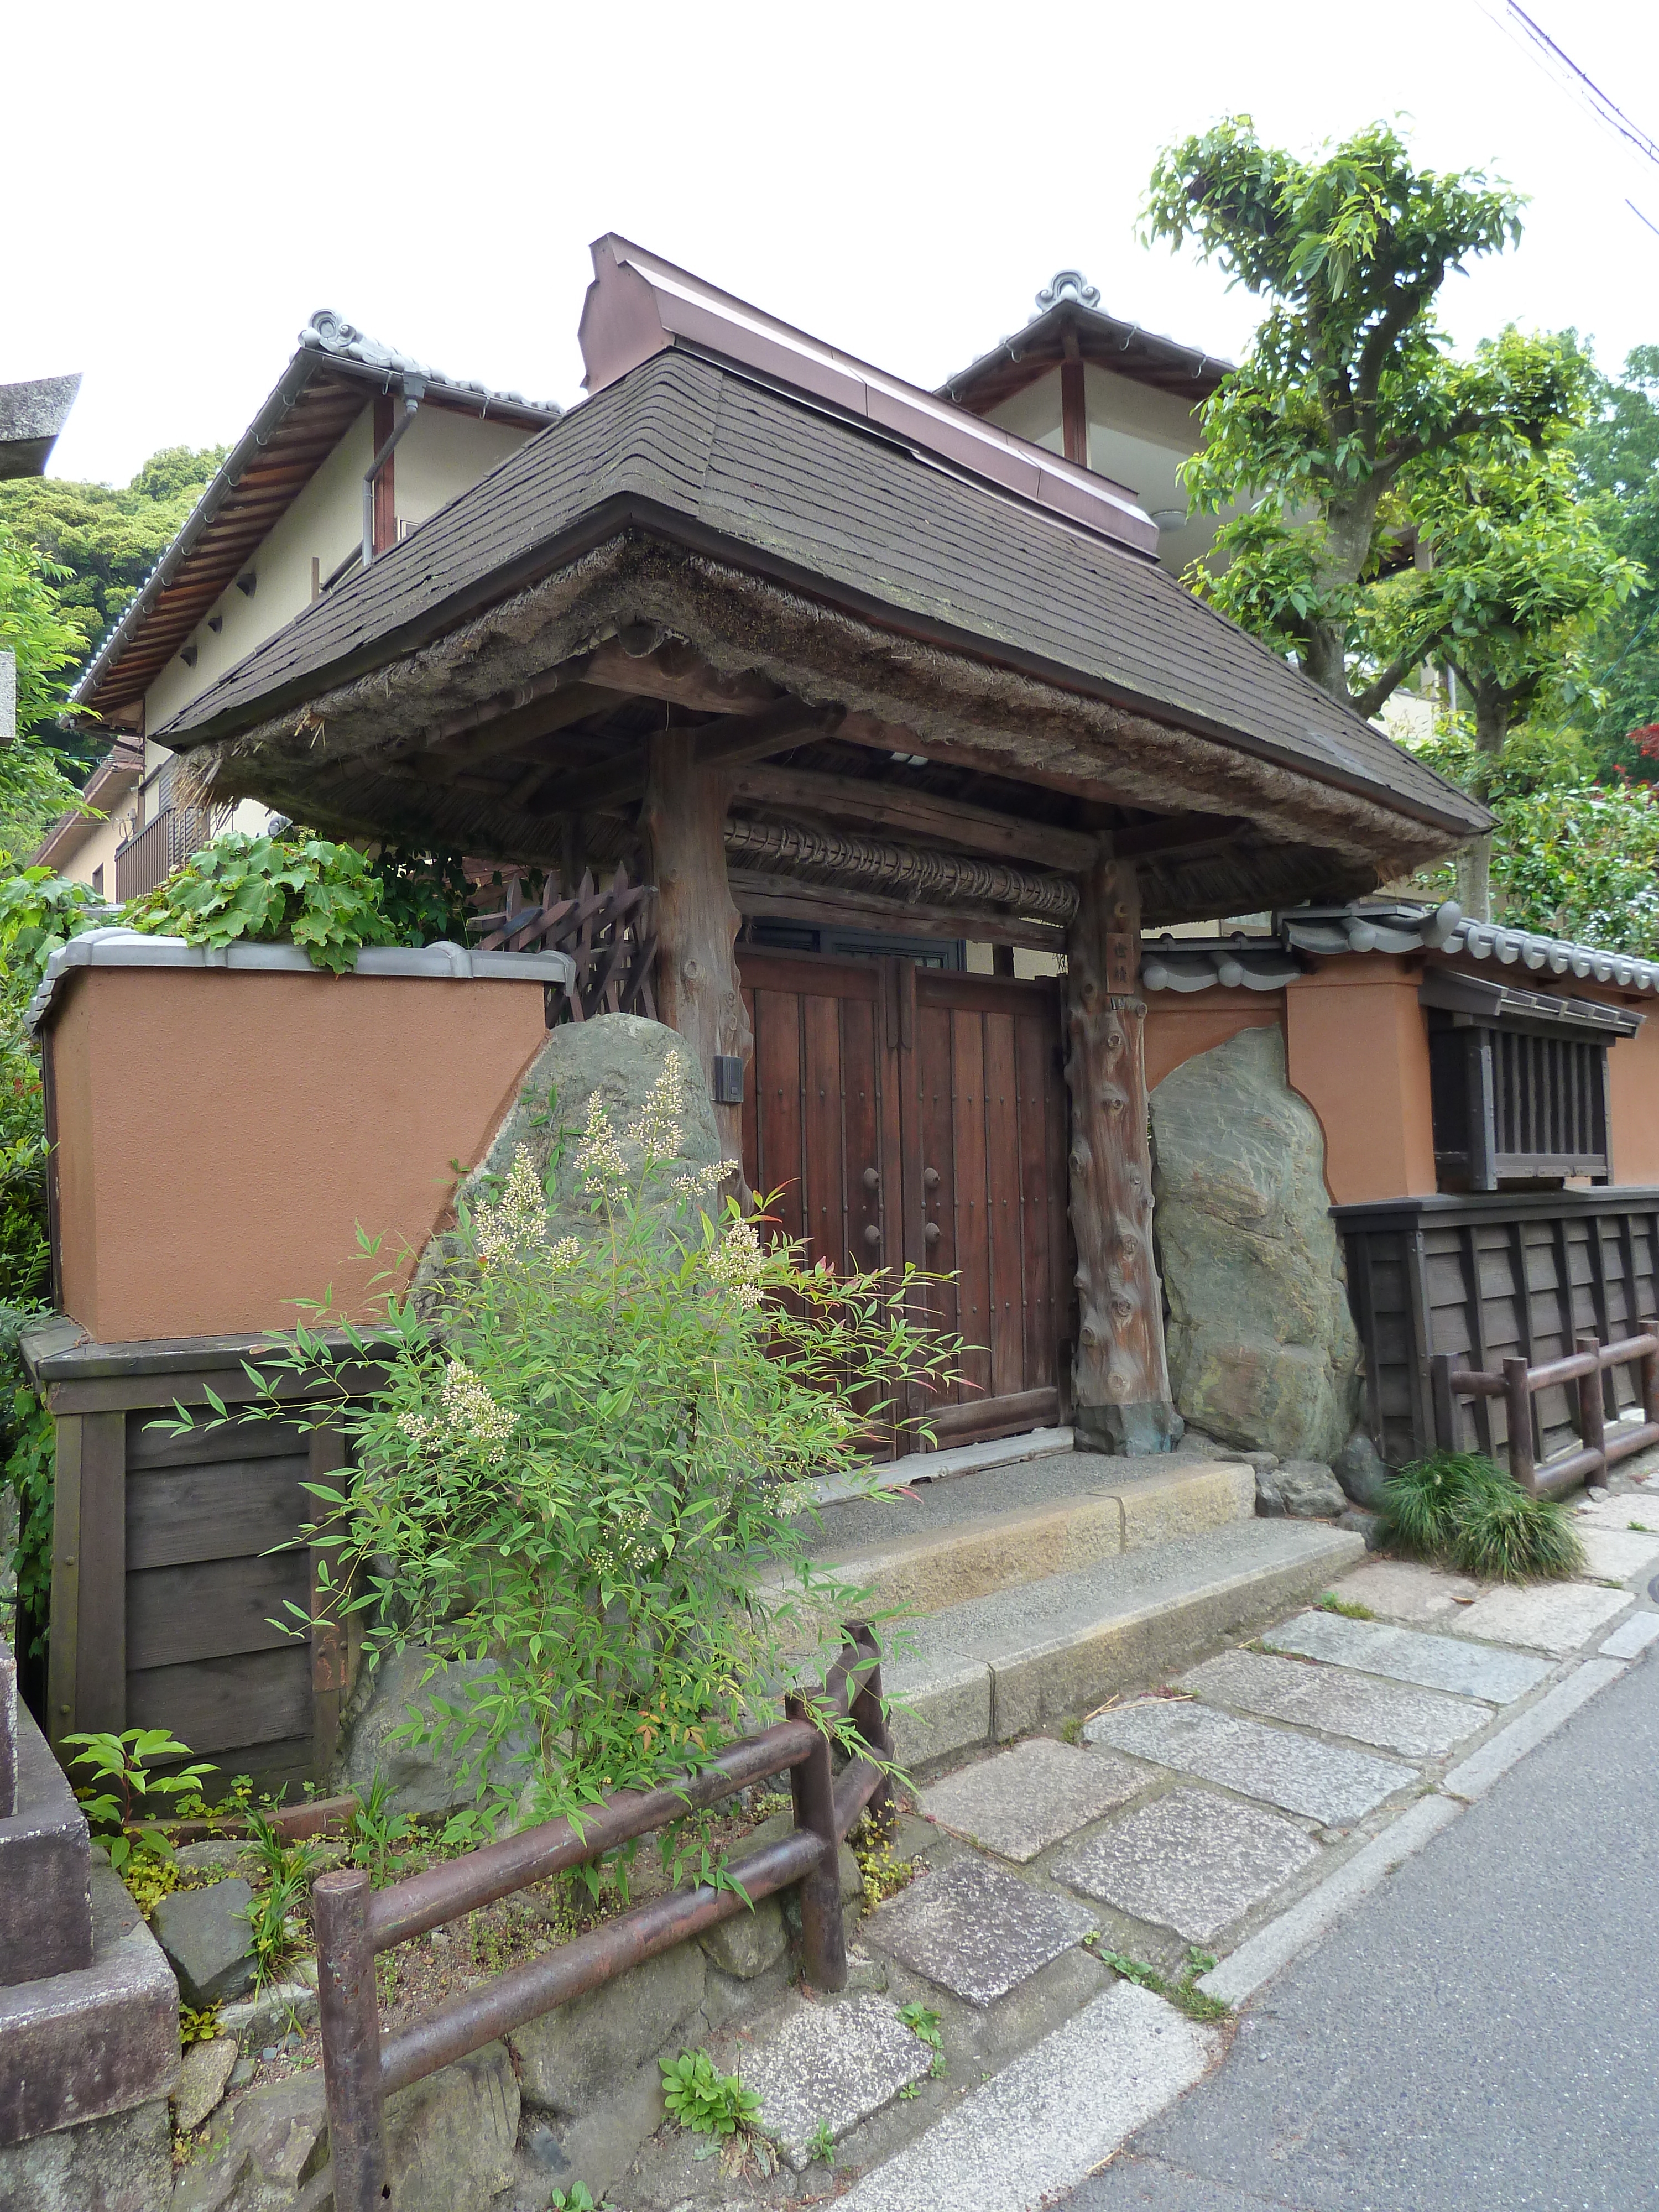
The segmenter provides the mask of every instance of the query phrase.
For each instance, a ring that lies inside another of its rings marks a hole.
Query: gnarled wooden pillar
[[[1182,1430],[1170,1398],[1159,1281],[1152,1245],[1152,1194],[1144,1053],[1144,1003],[1135,995],[1139,942],[1139,900],[1133,866],[1103,858],[1079,879],[1079,906],[1067,938],[1067,1079],[1072,1101],[1070,1203],[1081,1313],[1073,1369],[1073,1421],[1078,1433],[1098,1449],[1134,1454],[1167,1451]]]
[[[724,846],[724,826],[733,769],[697,761],[696,732],[670,727],[652,738],[641,823],[649,842],[651,876],[658,893],[656,996],[659,1018],[679,1033],[713,1089],[716,1057],[735,1057],[743,1064],[746,1085],[753,1034],[742,997],[732,947],[741,920],[729,894]],[[742,1105],[715,1103],[714,1116],[726,1158],[741,1158]]]

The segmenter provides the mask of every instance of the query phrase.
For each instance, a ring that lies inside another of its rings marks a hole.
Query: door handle
[[[870,1223],[863,1231],[863,1239],[866,1244],[872,1247],[878,1246],[882,1240],[882,1232],[878,1225]]]
[[[879,1189],[881,1180],[880,1171],[873,1166],[867,1166],[862,1172],[862,1181],[864,1188],[868,1191],[873,1193]]]
[[[940,1240],[941,1231],[939,1223],[930,1221],[924,1224],[924,1241],[930,1246],[937,1243]]]

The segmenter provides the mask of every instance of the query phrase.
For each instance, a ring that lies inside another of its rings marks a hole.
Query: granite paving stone
[[[1647,1529],[1659,1534],[1659,1488],[1650,1492],[1618,1492],[1600,1500],[1583,1500],[1576,1509],[1572,1518],[1582,1534],[1586,1526],[1626,1532],[1633,1521]]]
[[[1249,1721],[1236,1719],[1190,1699],[1151,1698],[1103,1713],[1085,1726],[1085,1741],[1101,1742],[1332,1826],[1346,1826],[1419,1778],[1416,1769]]]
[[[1629,1594],[1578,1583],[1565,1583],[1492,1590],[1464,1613],[1457,1625],[1462,1634],[1542,1650],[1559,1658],[1572,1654],[1599,1632],[1609,1627],[1631,1604]]]
[[[1208,1701],[1357,1740],[1413,1757],[1432,1757],[1448,1751],[1492,1718],[1492,1706],[1428,1690],[1389,1683],[1343,1668],[1236,1650],[1221,1655],[1180,1677],[1180,1686]]]
[[[1127,2136],[1198,2081],[1221,2051],[1218,2032],[1186,2020],[1161,1997],[1121,1981],[944,2114],[914,2142],[866,2174],[840,2202],[842,2212],[1025,2212],[1039,2205],[1054,2205],[1115,2152]]]
[[[1522,1697],[1551,1672],[1549,1662],[1518,1653],[1483,1650],[1455,1637],[1353,1620],[1310,1610],[1263,1634],[1261,1641],[1271,1649],[1326,1661],[1382,1677],[1505,1705]],[[1472,1608],[1460,1608],[1454,1626],[1462,1626]]]
[[[863,1924],[866,1943],[884,1950],[921,1975],[976,2006],[986,2007],[1082,1940],[1095,1923],[1086,1910],[977,1859],[964,1858],[915,1881],[896,1899],[879,1907]]]
[[[1581,1523],[1577,1530],[1585,1551],[1589,1575],[1625,1583],[1650,1574],[1656,1564],[1659,1564],[1659,1534]]]
[[[1471,1601],[1480,1594],[1481,1585],[1474,1579],[1415,1562],[1380,1559],[1365,1564],[1341,1579],[1336,1593],[1343,1601],[1361,1603],[1384,1619],[1405,1622],[1448,1620],[1462,1601]]]
[[[1035,1737],[999,1754],[961,1770],[921,1793],[921,1814],[948,1830],[1015,1862],[1026,1863],[1051,1844],[1120,1805],[1155,1778],[1150,1771],[1104,1752],[1085,1750],[1044,1737]]]
[[[1274,1891],[1316,1856],[1319,1849],[1303,1829],[1281,1815],[1197,1790],[1177,1788],[1062,1853],[1051,1869],[1067,1886],[1141,1919],[1170,1928],[1192,1942],[1211,1938]]]
[[[743,2057],[740,2070],[744,2086],[760,2094],[762,2126],[777,2141],[787,2163],[798,2172],[808,2164],[811,2142],[822,2124],[837,2141],[892,2101],[902,2089],[928,2075],[934,2053],[897,2019],[896,2007],[882,1996],[865,1995],[832,2004],[793,1998],[772,2024],[762,2023],[755,2044]]]
[[[1620,1626],[1599,1647],[1600,1656],[1627,1661],[1639,1656],[1659,1635],[1659,1613],[1644,1611],[1634,1613]]]

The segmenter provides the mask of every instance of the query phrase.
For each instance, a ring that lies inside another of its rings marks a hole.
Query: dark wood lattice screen
[[[497,911],[480,915],[472,921],[479,950],[561,951],[574,961],[574,975],[550,1010],[550,1019],[582,1020],[604,1012],[633,1012],[656,1018],[653,979],[657,947],[654,886],[630,881],[626,866],[620,864],[605,889],[596,888],[592,871],[585,872],[573,896],[562,896],[556,876],[549,875],[537,897],[529,896],[522,874],[507,876],[503,902]],[[493,888],[481,896],[495,898],[501,895]]]

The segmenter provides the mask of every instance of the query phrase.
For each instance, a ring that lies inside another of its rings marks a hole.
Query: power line
[[[1648,160],[1659,167],[1659,143],[1626,114],[1514,0],[1498,0],[1495,6],[1485,0],[1474,0],[1491,24],[1522,52],[1561,90],[1567,93],[1603,127]],[[1659,235],[1659,227],[1628,197],[1624,204],[1644,226]]]
[[[1514,0],[1504,0],[1507,14],[1521,25],[1534,44],[1570,74],[1598,117],[1650,161],[1659,167],[1659,142],[1627,116],[1617,105]]]

